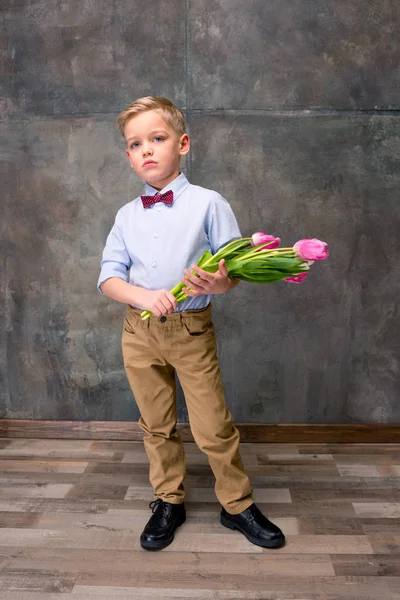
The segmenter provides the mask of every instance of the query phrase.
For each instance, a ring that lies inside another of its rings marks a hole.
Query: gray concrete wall
[[[330,243],[330,260],[314,266],[312,274],[302,287],[283,283],[266,286],[242,284],[227,296],[215,298],[214,316],[228,404],[238,422],[399,423],[399,235],[400,79],[399,4],[390,0],[176,0],[169,2],[158,0],[80,0],[3,0],[1,132],[3,189],[1,211],[0,418],[136,420],[139,415],[123,371],[120,342],[124,306],[98,294],[96,286],[102,249],[117,209],[142,191],[142,184],[128,166],[115,117],[132,99],[149,94],[165,95],[185,110],[193,145],[184,170],[193,183],[217,189],[232,203],[244,236],[260,229],[280,236],[287,245],[303,237],[318,237]],[[187,412],[179,396],[179,419],[186,420]]]

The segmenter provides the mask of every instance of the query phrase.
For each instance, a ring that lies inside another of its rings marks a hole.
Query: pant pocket
[[[188,335],[192,337],[196,337],[209,335],[214,333],[214,325],[210,319],[206,320],[200,318],[192,317],[189,319],[185,319],[183,322],[183,326]]]
[[[136,328],[137,326],[133,320],[128,318],[128,316],[125,316],[123,324],[123,332],[127,333],[132,335],[136,333]]]

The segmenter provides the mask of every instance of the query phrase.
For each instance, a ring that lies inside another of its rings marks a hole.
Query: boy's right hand
[[[172,314],[177,306],[177,300],[167,289],[153,290],[147,290],[143,288],[137,288],[137,292],[135,295],[135,303],[150,311],[157,316],[161,316],[165,314]]]

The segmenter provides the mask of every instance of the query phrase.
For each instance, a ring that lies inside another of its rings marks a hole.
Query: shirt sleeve
[[[235,239],[241,238],[242,236],[236,218],[228,201],[220,195],[218,193],[214,200],[211,210],[207,233],[210,244],[212,254],[215,254],[219,249]]]
[[[123,239],[122,226],[122,220],[121,211],[119,211],[116,216],[114,224],[107,238],[105,247],[103,251],[101,265],[101,270],[97,286],[100,293],[103,293],[100,287],[103,282],[112,277],[119,277],[128,283],[129,277],[129,272],[132,262]]]

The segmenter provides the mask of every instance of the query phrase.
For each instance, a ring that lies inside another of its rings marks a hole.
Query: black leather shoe
[[[175,530],[185,522],[186,518],[186,513],[184,504],[173,504],[165,502],[159,498],[149,504],[153,514],[147,524],[140,538],[141,547],[147,550],[159,550],[164,548],[173,542]]]
[[[254,503],[250,507],[238,514],[232,515],[228,513],[222,507],[221,516],[221,524],[226,527],[232,530],[238,530],[253,544],[267,548],[277,548],[285,545],[285,536],[281,530],[264,516]]]

